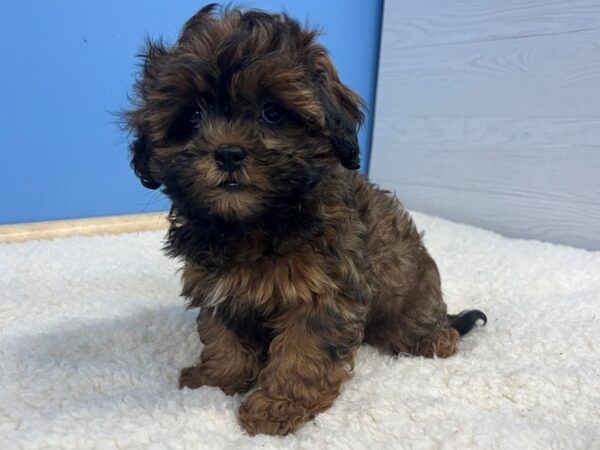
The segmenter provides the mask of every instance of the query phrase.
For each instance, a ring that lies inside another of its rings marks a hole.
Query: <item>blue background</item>
[[[136,54],[140,51],[145,36],[164,37],[169,43],[174,41],[183,22],[207,2],[179,0],[114,0],[98,2],[75,0],[4,0],[0,9],[0,172],[0,223],[8,223],[166,210],[168,204],[161,194],[143,188],[129,167],[127,150],[128,136],[118,126],[113,113],[127,106],[127,96],[136,72]],[[249,6],[275,11],[286,10],[294,17],[322,27],[326,33],[320,39],[329,49],[343,81],[363,96],[369,106],[370,112],[360,137],[364,171],[368,163],[382,8],[382,0],[267,0],[245,3]]]

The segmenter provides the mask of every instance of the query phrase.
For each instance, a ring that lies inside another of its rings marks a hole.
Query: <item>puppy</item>
[[[365,341],[387,353],[447,357],[456,352],[459,336],[469,331],[477,320],[487,321],[484,314],[475,310],[449,316],[442,297],[439,273],[408,213],[390,193],[377,188],[356,172],[359,166],[357,130],[363,119],[363,103],[358,95],[342,83],[325,49],[316,42],[317,32],[306,29],[286,15],[208,5],[187,21],[175,45],[148,42],[132,108],[126,113],[127,123],[136,137],[131,146],[132,167],[146,188],[163,190],[172,202],[166,248],[168,254],[183,260],[183,293],[191,307],[199,307],[198,332],[204,345],[197,363],[181,371],[180,387],[217,386],[230,395],[256,388],[240,405],[239,421],[247,433],[288,434],[331,405],[352,371],[357,348]]]

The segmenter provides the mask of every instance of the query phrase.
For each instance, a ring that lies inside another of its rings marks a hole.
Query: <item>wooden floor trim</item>
[[[166,218],[167,212],[127,215],[106,216],[80,219],[48,221],[14,224],[0,225],[0,242],[22,242],[30,240],[44,240],[62,237],[99,235],[106,234],[115,234],[144,231],[149,231],[166,229],[168,225]]]

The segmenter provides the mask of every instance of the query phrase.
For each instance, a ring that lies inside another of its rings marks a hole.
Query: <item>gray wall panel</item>
[[[552,1],[430,0],[419,2],[389,0],[385,3],[374,137],[370,169],[371,180],[393,190],[409,208],[492,229],[509,236],[539,239],[600,250],[600,1]]]

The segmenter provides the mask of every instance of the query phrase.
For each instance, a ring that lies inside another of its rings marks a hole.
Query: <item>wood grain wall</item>
[[[373,181],[393,190],[408,208],[495,230],[512,237],[534,238],[591,249],[600,249],[600,0],[435,0],[411,1],[385,0],[382,40],[370,176]]]

